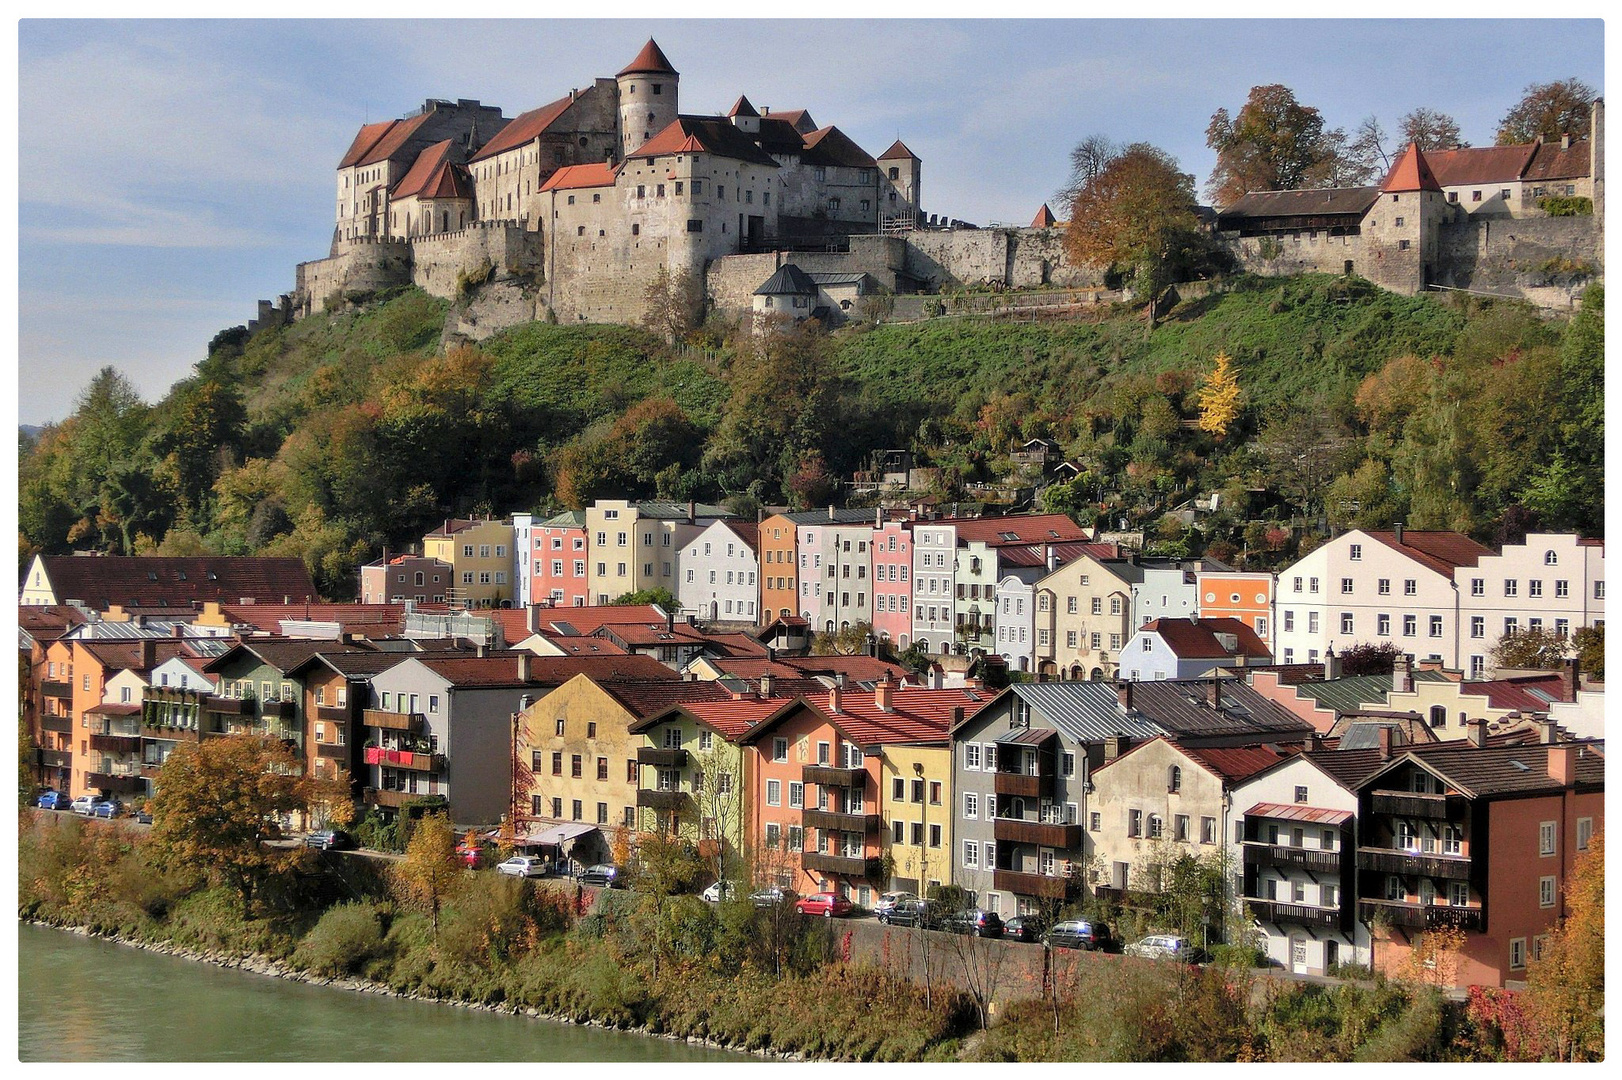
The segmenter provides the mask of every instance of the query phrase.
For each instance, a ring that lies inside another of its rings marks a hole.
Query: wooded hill
[[[439,347],[450,306],[413,289],[382,298],[362,310],[310,317],[290,326],[221,331],[191,375],[149,406],[115,370],[105,369],[82,394],[73,417],[21,442],[20,554],[79,550],[302,554],[329,597],[353,596],[357,564],[414,541],[443,516],[568,508],[609,496],[720,500],[749,515],[761,504],[822,505],[840,498],[835,480],[867,465],[876,449],[912,448],[920,465],[940,467],[940,496],[963,499],[965,484],[1004,477],[1011,445],[1034,436],[1054,438],[1085,471],[1076,482],[1047,490],[1046,507],[1144,528],[1158,551],[1200,552],[1256,566],[1277,565],[1327,530],[1401,520],[1416,528],[1458,528],[1490,542],[1538,526],[1598,533],[1603,521],[1603,310],[1601,289],[1591,289],[1579,314],[1551,317],[1519,302],[1388,294],[1354,278],[1239,279],[1178,305],[1148,333],[1138,311],[1102,308],[1096,319],[1032,324],[965,318],[753,337],[710,324],[676,347],[637,327],[525,325],[474,346]],[[1198,393],[1220,351],[1230,355],[1242,394],[1239,415],[1220,435],[1199,428]],[[1164,515],[1193,495],[1223,491],[1221,510],[1191,531]]]

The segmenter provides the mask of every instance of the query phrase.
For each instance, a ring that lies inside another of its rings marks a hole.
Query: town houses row
[[[1113,543],[1101,543],[1063,514],[946,519],[832,508],[739,520],[715,505],[600,500],[591,507],[538,521],[524,513],[505,521],[448,520],[424,537],[421,554],[389,556],[361,568],[361,600],[372,603],[413,601],[471,607],[605,605],[628,593],[663,588],[675,596],[683,613],[705,623],[763,627],[778,619],[799,620],[815,634],[869,624],[876,639],[933,655],[1000,655],[1011,669],[1070,679],[1151,679],[1201,674],[1211,661],[1313,663],[1356,644],[1391,642],[1407,652],[1481,678],[1500,637],[1515,629],[1544,629],[1564,636],[1604,621],[1604,542],[1565,534],[1535,533],[1496,552],[1458,533],[1407,529],[1353,530],[1326,542],[1278,573],[1234,571],[1211,559],[1146,558]],[[1211,622],[1203,641],[1172,642],[1142,630],[1160,618],[1190,616]],[[24,602],[46,602],[51,593],[24,588]]]
[[[1561,912],[1571,865],[1603,826],[1603,690],[1575,668],[1470,679],[1437,661],[1403,656],[1390,674],[1342,676],[1330,655],[1317,664],[1226,663],[1202,679],[1019,682],[999,691],[937,665],[918,677],[873,656],[807,656],[805,630],[777,619],[765,635],[702,629],[650,605],[464,611],[444,605],[282,603],[306,585],[298,560],[81,558],[45,562],[51,582],[75,589],[77,603],[19,606],[35,781],[75,794],[150,795],[175,747],[238,731],[274,735],[296,748],[311,774],[350,779],[362,809],[390,816],[412,805],[444,805],[458,825],[492,827],[505,819],[519,847],[591,863],[655,831],[728,853],[732,871],[806,891],[833,889],[869,904],[878,891],[954,883],[1003,915],[1100,897],[1131,905],[1168,883],[1164,873],[1184,854],[1218,861],[1228,898],[1247,909],[1277,962],[1308,973],[1356,962],[1396,971],[1425,930],[1453,926],[1466,933],[1458,981],[1502,986],[1519,980]],[[1165,615],[1154,620],[1178,640],[1208,620]]]

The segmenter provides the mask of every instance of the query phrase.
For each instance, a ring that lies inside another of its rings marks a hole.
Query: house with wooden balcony
[[[984,690],[908,688],[883,678],[871,691],[837,685],[822,693],[803,696],[753,727],[740,741],[755,754],[749,798],[752,816],[750,840],[756,851],[757,874],[802,892],[837,891],[865,906],[883,889],[949,879],[952,844],[949,733],[956,709],[979,710],[991,699]],[[888,879],[883,866],[888,853],[896,870]]]
[[[1369,929],[1357,918],[1358,783],[1389,760],[1376,749],[1352,750],[1318,750],[1287,757],[1234,786],[1232,805],[1240,814],[1233,834],[1228,837],[1230,858],[1242,885],[1237,895],[1263,936],[1270,961],[1297,974],[1328,974],[1339,964],[1370,964]]]
[[[248,638],[205,665],[205,671],[219,680],[220,693],[204,705],[203,735],[254,734],[282,739],[302,754],[305,741],[304,689],[301,677],[293,675],[315,652],[366,653],[373,651],[362,646],[326,641]]]
[[[1005,915],[1051,908],[1075,896],[1081,884],[1080,871],[1091,851],[1086,825],[1091,772],[1130,745],[1156,737],[1162,732],[1123,706],[1114,687],[1102,682],[1015,683],[997,695],[987,706],[953,727],[953,882],[974,894],[982,906]]]
[[[1358,785],[1360,837],[1357,859],[1359,919],[1371,928],[1375,970],[1397,974],[1426,933],[1444,928],[1463,931],[1463,943],[1446,974],[1454,985],[1516,986],[1523,983],[1529,962],[1536,960],[1565,909],[1565,887],[1574,863],[1604,824],[1604,762],[1602,745],[1588,742],[1487,745],[1484,721],[1475,721],[1468,739],[1413,747],[1390,760]]]
[[[44,689],[48,683],[54,692],[53,700],[57,706],[72,695],[66,680],[57,673],[47,657],[47,648],[71,628],[87,620],[88,614],[76,607],[65,605],[20,605],[18,609],[22,702],[22,722],[32,738],[35,750],[31,773],[38,784],[66,791],[71,783],[71,731],[58,714],[48,713]],[[55,727],[44,727],[49,720]]]
[[[53,651],[60,646],[70,650],[71,734],[71,793],[75,795],[107,793],[127,799],[145,792],[140,763],[140,705],[150,672],[165,661],[190,652],[189,643],[177,638],[148,637],[126,639],[66,640],[53,643]],[[124,741],[131,737],[126,728],[134,724],[134,748]],[[110,706],[122,706],[111,714],[100,711]],[[100,745],[92,747],[93,735]]]

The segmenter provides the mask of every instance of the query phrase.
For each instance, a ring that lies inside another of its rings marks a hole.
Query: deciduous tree
[[[456,851],[456,838],[447,816],[443,813],[427,814],[417,822],[407,846],[404,860],[396,866],[396,881],[405,898],[429,911],[433,935],[438,940],[440,907],[460,879],[463,867]]]
[[[1451,115],[1423,106],[1404,115],[1399,123],[1400,143],[1405,146],[1410,143],[1417,143],[1421,151],[1443,150],[1470,145],[1462,141],[1459,124]]]
[[[1602,833],[1593,834],[1588,851],[1577,856],[1565,888],[1566,917],[1554,930],[1540,960],[1534,960],[1528,972],[1527,1001],[1545,1039],[1552,1045],[1556,1059],[1564,1061],[1598,1061],[1604,1055],[1604,846]]]
[[[1569,134],[1576,138],[1586,138],[1590,131],[1592,101],[1598,96],[1592,88],[1578,79],[1570,78],[1543,84],[1534,83],[1527,87],[1521,100],[1506,113],[1500,123],[1496,141],[1498,145],[1510,145],[1530,142],[1539,137],[1557,142],[1562,135]]]
[[[1198,398],[1200,411],[1199,428],[1214,435],[1221,440],[1239,414],[1241,392],[1236,375],[1232,370],[1230,359],[1225,352],[1219,352],[1215,360],[1215,366],[1202,385]]]
[[[1218,161],[1206,186],[1210,198],[1219,206],[1230,205],[1247,192],[1289,190],[1311,186],[1312,172],[1325,158],[1323,118],[1317,109],[1300,104],[1293,91],[1279,83],[1253,87],[1244,106],[1232,118],[1225,108],[1217,109],[1207,129],[1207,145],[1218,153]]]
[[[1501,668],[1557,669],[1562,665],[1569,644],[1566,638],[1553,631],[1540,628],[1528,628],[1513,631],[1502,636],[1491,652],[1494,664]]]

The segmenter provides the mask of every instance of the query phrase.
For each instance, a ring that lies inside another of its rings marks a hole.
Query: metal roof
[[[1264,803],[1257,803],[1245,812],[1245,817],[1263,817],[1314,822],[1328,824],[1341,824],[1351,819],[1353,815],[1350,811],[1325,809],[1299,805]]]
[[[1388,703],[1394,681],[1391,673],[1358,676],[1348,676],[1331,680],[1310,680],[1294,685],[1298,694],[1310,698],[1320,706],[1339,713],[1360,712],[1365,705],[1377,702]],[[1413,682],[1437,682],[1448,681],[1440,671],[1420,670],[1412,673]]]
[[[1137,740],[1147,740],[1164,733],[1162,728],[1140,716],[1121,707],[1115,688],[1108,683],[1087,681],[1016,683],[1010,689],[1030,705],[1041,717],[1073,740],[1081,742],[1097,742],[1112,736],[1127,736]]]
[[[1000,744],[1038,746],[1043,743],[1058,736],[1057,730],[1050,728],[1032,728],[1028,729],[1017,729],[1007,732],[995,741]]]

